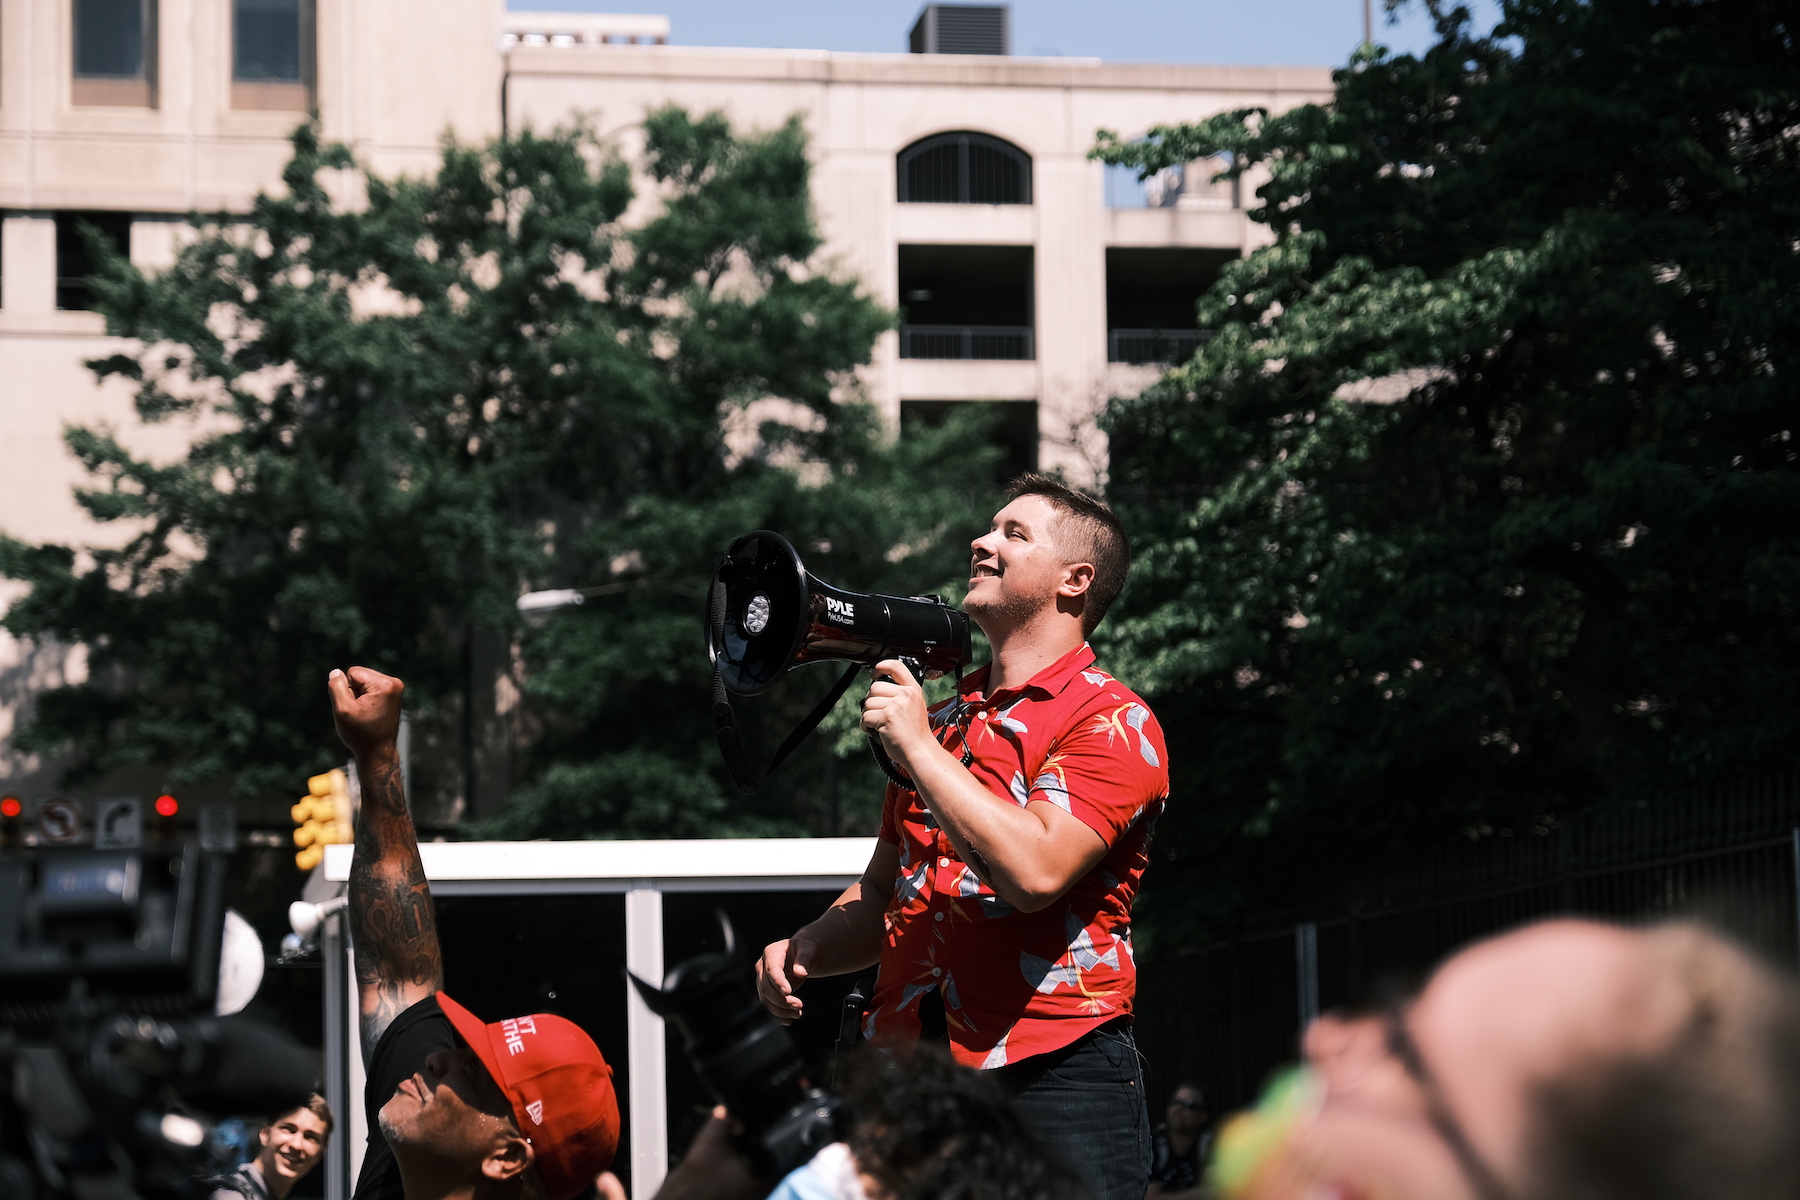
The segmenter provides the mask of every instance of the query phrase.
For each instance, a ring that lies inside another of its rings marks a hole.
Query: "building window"
[[[1230,167],[1230,156],[1222,155],[1179,166],[1167,167],[1141,180],[1136,167],[1108,164],[1104,173],[1104,197],[1107,208],[1172,208],[1184,210],[1228,210],[1240,207],[1239,180],[1213,178]]]
[[[1031,159],[1025,152],[1003,140],[979,133],[953,132],[921,139],[900,152],[897,162],[898,200],[903,203],[1031,204]]]
[[[72,99],[75,104],[145,107],[152,106],[156,55],[156,8],[154,0],[72,0],[73,34],[73,76]]]
[[[239,109],[305,110],[311,106],[313,27],[314,8],[311,0],[232,0],[233,85],[232,106]]]
[[[989,418],[988,444],[1000,451],[994,465],[994,483],[1003,484],[1021,474],[1038,470],[1040,440],[1038,405],[1034,400],[1005,401],[985,400],[972,401],[952,400],[902,400],[901,405],[902,434],[913,428],[939,428],[954,414],[973,407]]]
[[[1033,249],[1029,246],[977,246],[903,245],[899,247],[899,277],[903,323],[900,330],[900,357],[923,359],[1033,360],[1035,356],[1033,319],[1034,297]]]
[[[132,216],[128,213],[96,211],[62,211],[54,214],[56,265],[56,308],[67,310],[84,310],[92,308],[92,294],[89,278],[99,266],[82,233],[82,226],[88,226],[108,241],[119,254],[129,257]]]
[[[1196,308],[1199,299],[1216,281],[1223,266],[1238,256],[1232,251],[1171,247],[1149,248],[1109,248],[1105,251],[1108,340],[1108,361],[1145,364],[1179,362],[1190,358],[1210,333],[1198,328]]]

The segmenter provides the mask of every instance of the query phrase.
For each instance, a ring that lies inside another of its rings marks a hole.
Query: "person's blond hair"
[[[1800,1190],[1800,987],[1741,947],[1695,922],[1677,922],[1644,931],[1661,973],[1676,984],[1680,1010],[1673,1034],[1651,1050],[1610,1057],[1569,1070],[1539,1089],[1532,1136],[1536,1177],[1527,1194],[1535,1200],[1794,1200]]]

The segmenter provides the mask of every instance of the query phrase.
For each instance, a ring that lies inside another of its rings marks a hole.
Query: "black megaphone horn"
[[[818,723],[841,696],[860,667],[899,657],[919,681],[961,671],[973,660],[969,616],[936,596],[902,597],[849,591],[821,582],[809,573],[791,544],[779,534],[760,529],[734,539],[715,573],[709,590],[708,651],[714,670],[713,716],[720,746],[729,771],[745,794],[753,793]],[[850,663],[839,682],[786,739],[766,769],[753,777],[744,753],[730,696],[751,696],[770,690],[793,667],[826,660]],[[902,786],[911,786],[872,736],[871,747],[889,777]]]

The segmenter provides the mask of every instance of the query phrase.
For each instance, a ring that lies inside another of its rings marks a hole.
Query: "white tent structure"
[[[613,894],[624,896],[625,967],[642,978],[660,981],[664,974],[663,895],[670,893],[798,892],[841,889],[860,876],[874,849],[873,838],[631,841],[428,843],[419,847],[434,896],[530,897]],[[368,1134],[363,1105],[363,1063],[356,1033],[356,1000],[347,921],[342,913],[329,917],[322,928],[326,1095],[338,1117],[338,1135],[332,1139],[325,1167],[327,1200],[349,1200]],[[628,1093],[618,1098],[628,1113],[629,1143],[620,1146],[619,1161],[630,1165],[633,1200],[650,1200],[668,1170],[664,1022],[644,1006],[621,975],[618,986],[627,991]],[[305,898],[316,902],[342,893],[349,874],[353,846],[332,845]]]

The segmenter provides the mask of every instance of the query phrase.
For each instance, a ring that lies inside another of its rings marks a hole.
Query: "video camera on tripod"
[[[226,857],[185,843],[131,850],[37,849],[0,857],[0,1067],[12,1086],[0,1096],[0,1196],[22,1200],[159,1200],[200,1194],[196,1178],[219,1169],[206,1150],[212,1115],[278,1113],[302,1104],[314,1088],[316,1070],[307,1052],[286,1034],[239,1015],[218,1015],[222,951],[226,927]]]

